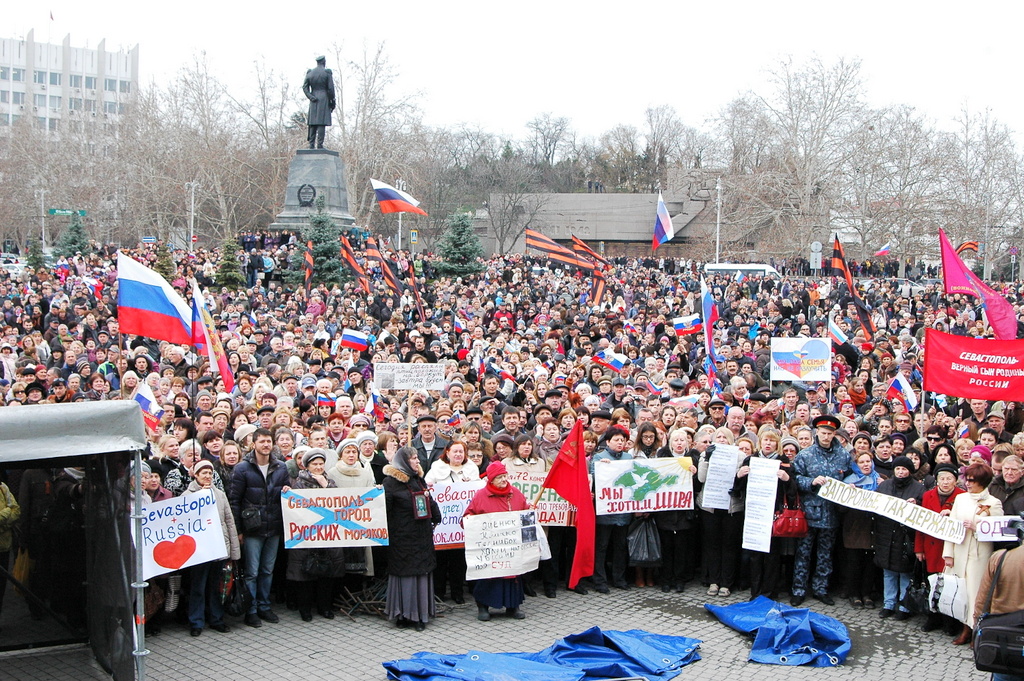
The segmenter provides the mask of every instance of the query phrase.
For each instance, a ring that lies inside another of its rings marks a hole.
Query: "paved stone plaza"
[[[691,582],[685,594],[662,594],[658,587],[583,596],[559,590],[557,599],[529,598],[523,607],[528,619],[518,622],[498,616],[487,624],[476,621],[476,608],[470,603],[443,614],[422,633],[397,628],[374,616],[359,615],[354,622],[343,615],[331,621],[320,618],[304,624],[296,612],[279,609],[281,624],[252,629],[230,620],[234,630],[224,635],[207,629],[200,638],[191,638],[186,627],[169,624],[160,636],[148,639],[147,678],[157,681],[289,679],[312,681],[386,678],[380,662],[405,657],[422,650],[458,654],[472,648],[495,652],[541,650],[562,636],[596,625],[609,629],[641,628],[657,633],[691,636],[702,640],[701,660],[685,668],[679,678],[739,681],[746,679],[805,679],[824,676],[834,679],[927,679],[986,680],[988,675],[975,671],[969,649],[950,645],[951,638],[938,632],[920,633],[920,616],[906,623],[880,619],[876,610],[855,610],[843,602],[829,608],[809,598],[806,605],[842,620],[850,630],[853,648],[845,666],[834,669],[772,667],[745,662],[751,642],[722,625],[703,609],[704,590]],[[87,649],[76,647],[32,653],[0,655],[0,680],[76,681],[107,678],[93,661]],[[739,602],[739,595],[716,602]]]

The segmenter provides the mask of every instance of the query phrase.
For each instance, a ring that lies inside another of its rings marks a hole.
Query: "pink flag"
[[[964,264],[957,254],[945,234],[944,230],[940,229],[939,233],[942,261],[942,271],[946,295],[957,293],[970,295],[981,299],[989,323],[998,339],[1003,340],[1012,340],[1017,338],[1017,321],[1012,305],[999,294],[988,286]]]

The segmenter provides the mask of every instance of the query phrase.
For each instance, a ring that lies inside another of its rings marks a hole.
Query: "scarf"
[[[336,470],[341,474],[347,476],[356,477],[361,475],[363,470],[363,465],[360,463],[350,465],[345,463],[339,458],[336,465]]]
[[[842,482],[852,484],[858,488],[870,491],[875,491],[879,484],[879,475],[873,468],[869,474],[863,474],[858,470],[845,477]]]
[[[857,407],[861,407],[867,401],[868,397],[867,391],[864,389],[856,389],[850,386],[848,389],[849,400]]]
[[[511,483],[507,483],[505,488],[503,489],[498,488],[493,485],[492,481],[488,480],[486,488],[490,494],[498,496],[511,496],[513,487]]]

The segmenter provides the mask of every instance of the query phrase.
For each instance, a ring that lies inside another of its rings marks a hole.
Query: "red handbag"
[[[788,504],[788,498],[784,498],[784,505],[782,510],[775,513],[772,528],[772,537],[795,538],[804,538],[808,533],[808,526],[805,514],[800,504],[798,495],[795,507],[791,509]]]

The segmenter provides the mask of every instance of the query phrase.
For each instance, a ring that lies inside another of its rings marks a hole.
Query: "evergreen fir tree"
[[[485,255],[479,238],[473,230],[471,213],[461,212],[451,216],[448,226],[439,243],[438,250],[441,260],[434,266],[439,273],[445,276],[462,276],[483,271],[486,267],[478,260]]]
[[[30,238],[28,243],[27,262],[29,267],[36,271],[41,270],[45,268],[45,262],[43,256],[40,240],[35,238]]]
[[[62,232],[54,248],[54,254],[57,256],[71,257],[80,252],[84,255],[90,253],[91,247],[84,227],[78,214],[72,214],[70,224]]]
[[[156,248],[157,259],[152,268],[169,282],[175,274],[176,268],[170,252],[168,248],[164,242],[159,242]]]
[[[307,243],[311,241],[314,261],[313,280],[312,285],[316,286],[322,283],[332,284],[344,281],[340,256],[340,236],[341,232],[325,209],[325,201],[322,195],[316,199],[316,212],[311,214],[309,225],[304,228],[296,252],[289,258],[289,268],[285,275],[286,281],[295,286],[302,286],[305,278],[303,256]]]
[[[226,287],[230,290],[236,290],[244,286],[246,281],[242,273],[238,256],[240,246],[234,238],[228,238],[223,242],[221,250],[221,260],[216,274],[215,281],[218,286]]]

